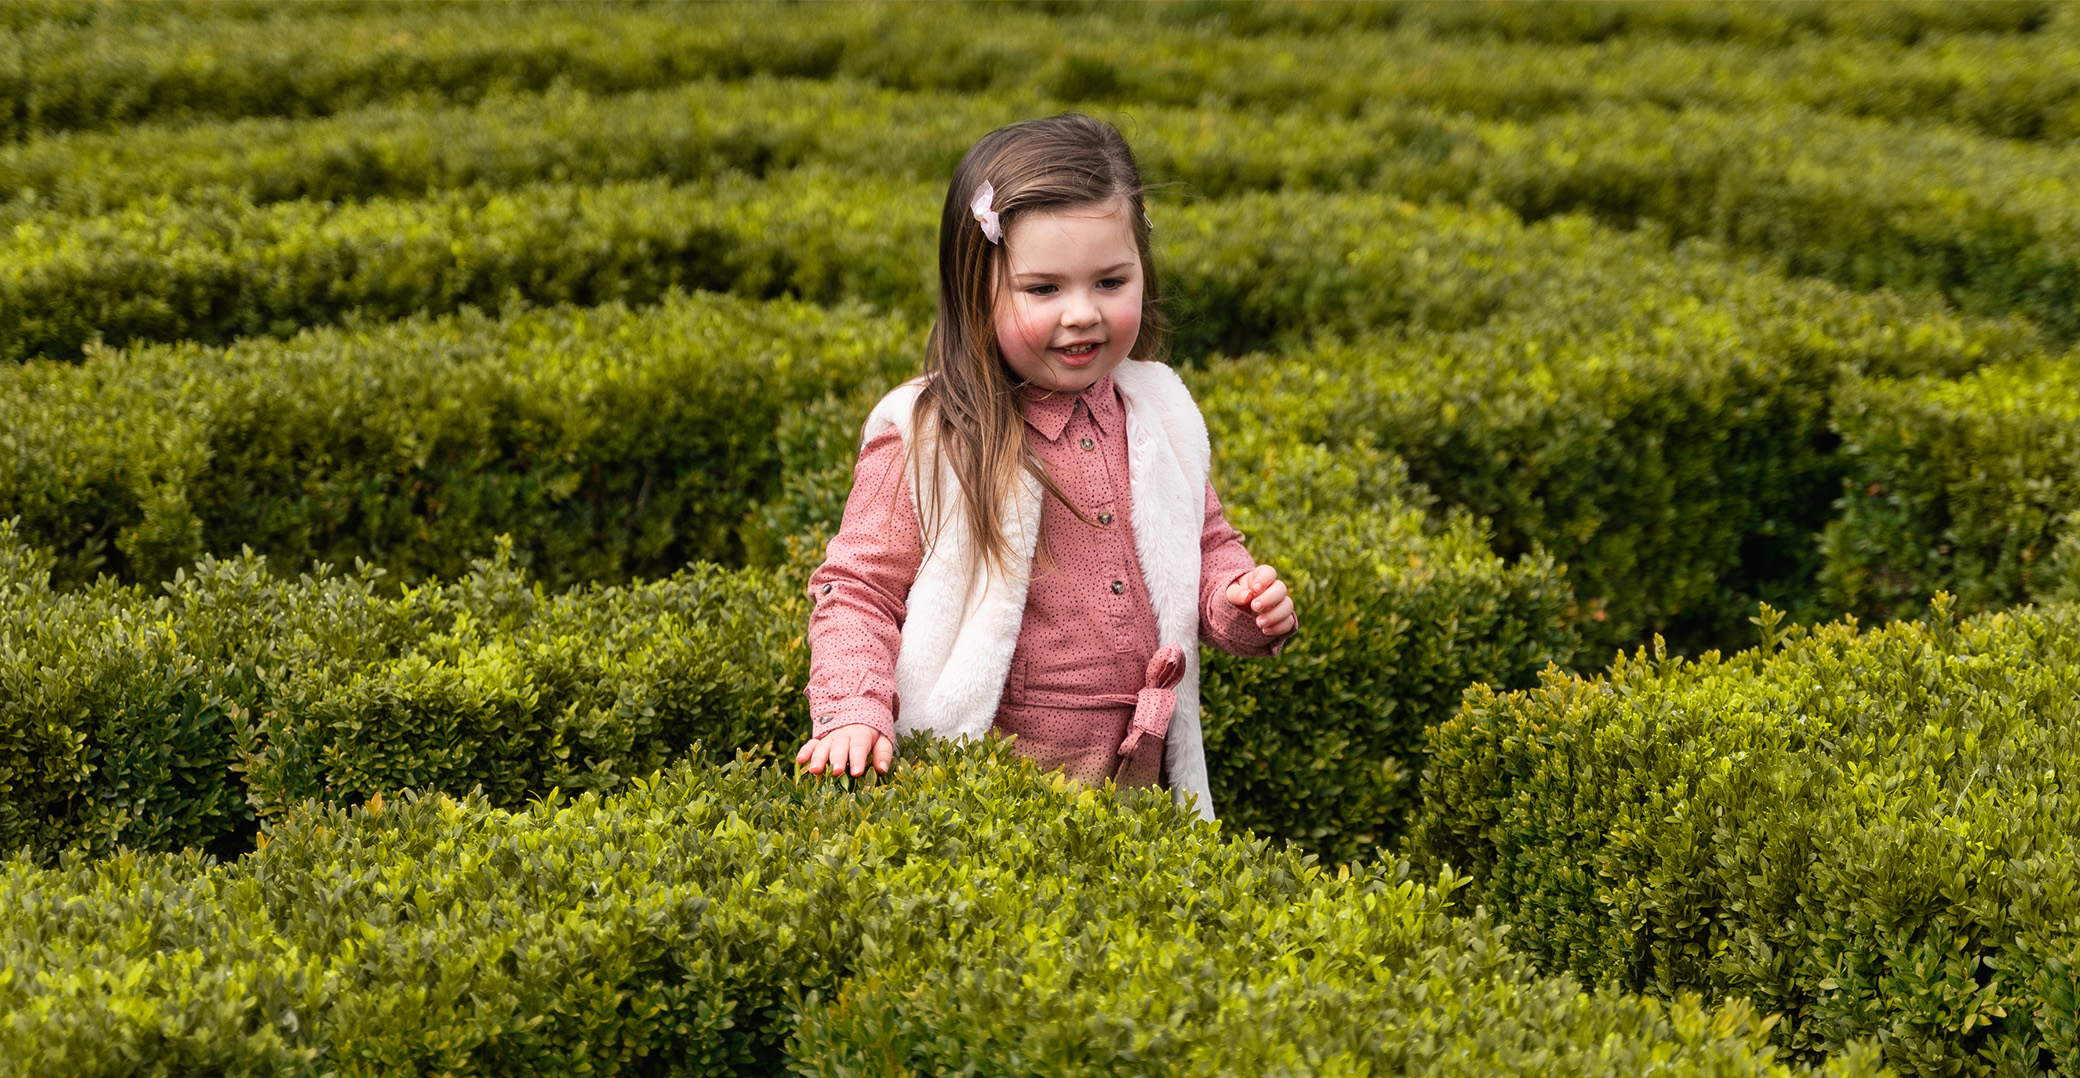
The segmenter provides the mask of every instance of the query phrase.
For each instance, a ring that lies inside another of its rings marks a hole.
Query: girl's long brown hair
[[[990,244],[968,207],[984,181],[995,189],[994,205],[1007,243],[1013,222],[1024,214],[1109,205],[1123,208],[1133,230],[1142,270],[1143,294],[1140,331],[1130,359],[1164,359],[1167,332],[1161,316],[1142,181],[1130,148],[1115,126],[1092,117],[1073,113],[1007,125],[984,136],[963,156],[948,190],[940,228],[937,318],[927,342],[924,386],[916,402],[913,430],[924,435],[909,454],[913,489],[917,492],[927,551],[935,545],[945,491],[940,489],[940,470],[921,447],[943,455],[957,479],[970,545],[994,573],[1024,573],[998,515],[1023,472],[1037,477],[1046,493],[1074,509],[1026,441],[1018,397],[1019,381],[1003,360],[994,326],[994,306],[1008,271],[1004,244]]]

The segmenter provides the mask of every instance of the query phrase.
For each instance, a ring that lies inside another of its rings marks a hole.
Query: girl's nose
[[[1062,323],[1065,327],[1080,327],[1095,323],[1100,317],[1097,307],[1085,293],[1077,292],[1063,308]]]

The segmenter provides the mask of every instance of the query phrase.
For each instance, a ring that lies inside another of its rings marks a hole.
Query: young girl
[[[958,166],[941,216],[937,321],[928,340],[924,375],[895,389],[871,412],[842,525],[812,579],[810,702],[815,728],[796,758],[816,774],[888,770],[896,733],[923,729],[950,738],[1016,735],[1015,750],[1086,783],[1163,784],[1213,818],[1198,713],[1198,644],[1202,639],[1235,655],[1274,655],[1298,627],[1291,600],[1274,567],[1255,564],[1226,520],[1208,479],[1210,452],[1203,419],[1178,376],[1163,363],[1164,335],[1140,177],[1127,143],[1111,125],[1077,114],[1008,125],[979,140]]]

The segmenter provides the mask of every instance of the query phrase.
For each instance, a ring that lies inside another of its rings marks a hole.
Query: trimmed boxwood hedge
[[[1847,468],[1837,518],[1826,528],[1822,582],[1832,604],[1871,617],[1910,616],[1939,591],[1950,592],[1965,611],[1997,609],[2033,599],[2080,598],[2080,355],[1988,368],[1961,379],[1869,379],[1844,387],[1835,417]]]
[[[59,850],[247,848],[258,824],[307,797],[350,803],[409,786],[484,793],[504,805],[551,790],[605,790],[661,766],[701,739],[726,751],[785,739],[806,728],[805,594],[773,573],[697,566],[649,584],[549,594],[500,557],[460,579],[389,594],[375,569],[288,579],[270,575],[258,557],[203,561],[160,588],[118,587],[108,578],[85,590],[53,591],[48,557],[19,543],[10,524],[0,522],[0,849],[48,856]]]
[[[1527,686],[1548,664],[1571,664],[1583,651],[1573,588],[1564,569],[1541,551],[1510,560],[1494,554],[1487,525],[1463,510],[1436,511],[1429,493],[1409,480],[1401,461],[1375,451],[1297,444],[1262,428],[1216,431],[1215,471],[1225,509],[1257,560],[1275,565],[1292,592],[1304,629],[1276,659],[1244,659],[1203,649],[1203,725],[1211,784],[1223,824],[1295,841],[1329,861],[1372,860],[1393,849],[1410,812],[1425,753],[1424,730],[1452,713],[1465,684]]]
[[[1445,501],[1493,521],[1499,551],[1510,557],[1542,549],[1569,568],[1593,662],[1660,631],[1685,652],[1752,639],[1745,618],[1759,599],[1790,607],[1803,619],[1822,612],[1817,544],[1844,469],[1829,422],[1837,385],[1864,372],[1962,372],[2032,343],[2021,327],[1919,311],[1897,296],[1851,296],[1816,283],[1794,288],[1775,278],[1716,270],[1709,249],[1677,251],[1679,270],[1656,277],[1647,267],[1671,264],[1640,239],[1629,266],[1606,244],[1605,258],[1553,266],[1539,301],[1454,332],[1419,328],[1214,363],[1194,379],[1216,431],[1261,421],[1292,441],[1375,448],[1406,460],[1412,476]],[[1546,234],[1600,235],[1576,220],[1544,225]]]
[[[132,855],[39,868],[14,859],[0,868],[0,1056],[30,1072],[62,1076],[160,1072],[319,1074],[936,1074],[976,1067],[1007,1074],[1521,1073],[1524,1069],[1727,1076],[1805,1074],[1771,1062],[1749,1009],[1669,1006],[1536,976],[1484,917],[1452,917],[1456,877],[1420,884],[1401,866],[1331,874],[1294,851],[1220,833],[1154,795],[1081,792],[994,747],[911,744],[888,782],[798,780],[773,767],[678,767],[613,797],[548,798],[516,813],[441,795],[374,800],[354,811],[303,807],[281,821],[262,848],[230,865],[187,855]],[[1828,1066],[1842,1076],[1869,1069],[1868,1052]]]
[[[1596,99],[1582,108],[1522,121],[1480,121],[1448,108],[1393,99],[1352,117],[1209,107],[1143,106],[1097,109],[1126,127],[1147,177],[1208,198],[1261,189],[1363,189],[1423,200],[1489,197],[1531,219],[1584,210],[1626,228],[1651,218],[1677,238],[1704,235],[1855,287],[1937,288],[1968,311],[2023,311],[2070,336],[2076,333],[2073,190],[2080,174],[2063,147],[2027,145],[1948,128],[1917,129],[1789,106],[1735,110]],[[26,221],[43,229],[164,195],[251,216],[247,203],[423,198],[454,188],[665,180],[685,183],[735,169],[761,175],[814,164],[859,174],[928,181],[943,179],[978,132],[1058,107],[1036,93],[893,92],[856,81],[753,79],[602,97],[570,92],[496,97],[468,107],[383,106],[324,119],[137,128],[0,146],[0,227]]]
[[[1510,938],[1548,969],[1663,996],[1696,990],[1710,998],[1749,997],[1760,1010],[1780,1014],[1776,1042],[1808,1058],[1872,1036],[1905,1075],[2073,1073],[2080,1065],[2080,816],[2071,785],[2080,768],[2080,607],[2027,608],[1958,622],[1945,595],[1922,623],[1901,622],[1861,635],[1850,621],[1805,631],[1763,610],[1764,647],[1723,658],[1669,659],[1644,651],[1592,679],[1553,674],[1538,689],[1508,694],[1475,685],[1456,716],[1436,730],[1409,847],[1421,862],[1470,874],[1470,899],[1516,927]]]
[[[997,4],[936,6],[930,15],[890,5],[535,5],[380,6],[264,19],[168,19],[142,33],[105,25],[66,26],[53,20],[11,31],[0,54],[0,140],[64,130],[111,128],[151,119],[322,115],[396,98],[472,101],[489,92],[542,89],[558,83],[593,92],[619,92],[754,74],[864,77],[896,89],[935,88],[974,92],[1036,86],[1055,100],[1288,107],[1304,100],[1316,111],[1352,115],[1381,100],[1412,101],[1484,116],[1529,117],[1605,99],[1753,108],[1797,104],[1855,114],[1952,123],[2004,137],[2063,139],[2074,134],[2075,45],[2059,7],[1949,4],[1978,14],[1959,17],[1888,3],[1860,21],[1879,32],[1783,37],[1782,29],[1716,41],[1649,32],[1600,39],[1581,30],[1585,8],[1557,5],[1545,13],[1451,4],[1441,20],[1411,7],[1407,25],[1380,32],[1346,25],[1326,33],[1309,32],[1322,7],[1273,32],[1243,37],[1230,29],[1250,11],[1182,5],[1169,26],[1153,25],[1139,8],[1023,11]],[[1641,24],[1747,9],[1766,25],[1769,8],[1678,4],[1638,5]],[[1559,32],[1523,31],[1540,22]]]
[[[215,350],[176,346],[100,355],[80,366],[32,364],[0,373],[0,518],[18,515],[24,537],[59,554],[61,579],[75,583],[102,569],[141,582],[163,579],[203,554],[255,549],[286,569],[366,558],[404,581],[461,574],[502,532],[518,536],[517,554],[551,585],[665,575],[690,562],[739,560],[738,521],[779,479],[772,427],[800,405],[865,384],[890,385],[912,367],[923,336],[907,322],[850,306],[822,308],[787,300],[758,303],[707,293],[668,295],[655,307],[558,307],[499,318],[475,314],[342,329]]]

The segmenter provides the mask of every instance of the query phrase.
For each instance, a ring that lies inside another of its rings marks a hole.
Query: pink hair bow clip
[[[987,240],[993,244],[1001,244],[1002,232],[999,214],[993,210],[994,192],[993,186],[986,180],[978,189],[969,207]]]

